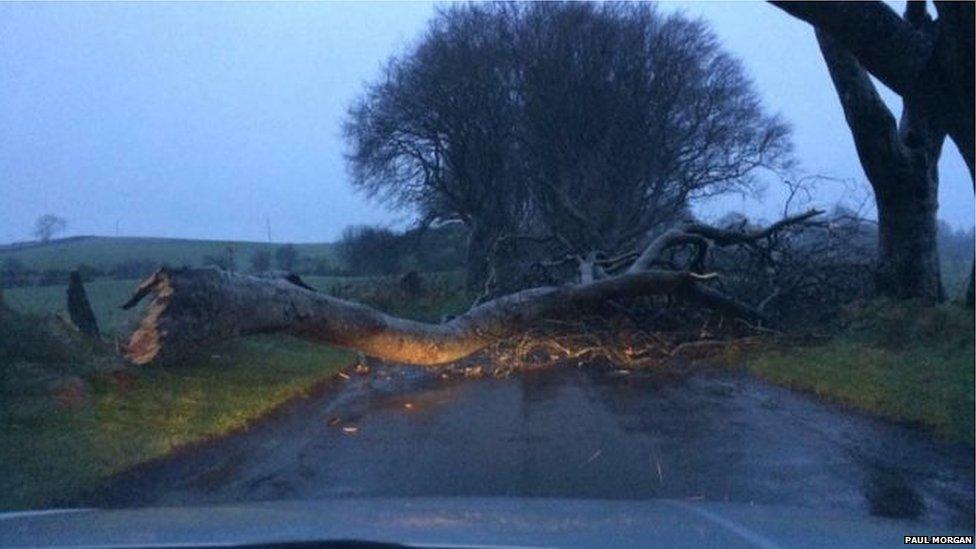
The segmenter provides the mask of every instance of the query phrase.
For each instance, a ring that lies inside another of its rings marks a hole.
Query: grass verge
[[[950,439],[974,444],[974,317],[972,311],[963,310],[953,305],[927,306],[917,303],[896,303],[876,301],[847,308],[842,320],[842,328],[828,340],[817,344],[775,348],[761,353],[748,361],[750,369],[763,378],[880,415],[893,420],[921,424]]]
[[[139,463],[165,454],[179,446],[244,428],[290,398],[307,391],[353,360],[354,354],[284,336],[254,336],[213,347],[205,356],[167,367],[124,367],[108,344],[86,341],[56,316],[65,304],[65,287],[17,288],[4,293],[10,309],[0,304],[0,472],[0,509],[36,508],[93,487],[106,478]],[[465,310],[471,298],[461,290],[459,273],[425,274],[423,294],[407,299],[401,294],[396,277],[354,279],[309,277],[308,282],[328,293],[369,303],[393,313],[430,321]],[[98,281],[87,285],[89,298],[104,333],[110,338],[125,334],[142,311],[120,311],[117,306],[128,297],[138,281]]]
[[[38,508],[54,500],[70,497],[133,465],[164,454],[181,445],[240,429],[290,398],[307,390],[353,360],[351,353],[286,337],[264,336],[246,338],[213,348],[209,355],[173,367],[122,368],[107,350],[72,340],[70,331],[58,332],[55,319],[20,315],[4,309],[0,314],[0,473],[0,509]]]

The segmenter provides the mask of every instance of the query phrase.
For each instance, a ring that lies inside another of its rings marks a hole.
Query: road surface
[[[888,423],[759,381],[745,373],[721,370],[679,375],[656,372],[621,373],[597,368],[571,368],[525,373],[504,379],[443,378],[416,369],[391,367],[338,382],[320,394],[294,401],[247,432],[208,443],[124,473],[77,504],[111,506],[190,505],[245,501],[322,499],[335,497],[488,496],[679,500],[750,503],[847,512],[852,516],[878,516],[914,519],[938,525],[972,528],[974,507],[973,449],[940,441],[914,428]]]

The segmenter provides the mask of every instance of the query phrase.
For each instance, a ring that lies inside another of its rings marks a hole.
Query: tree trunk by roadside
[[[73,270],[70,274],[67,292],[67,303],[69,315],[72,322],[82,334],[95,338],[101,337],[95,316],[91,308],[80,274],[79,270]]]
[[[824,51],[822,36],[829,36],[835,49],[844,51],[858,66],[862,66],[902,98],[907,109],[952,139],[968,167],[972,185],[976,190],[976,139],[974,135],[976,111],[976,77],[974,71],[976,32],[976,2],[933,1],[938,17],[933,21],[927,10],[927,2],[923,0],[909,0],[902,18],[884,2],[775,1],[771,4],[815,27]],[[976,267],[973,263],[964,304],[974,307],[974,278]]]
[[[922,298],[939,302],[944,297],[940,274],[940,264],[937,243],[937,228],[935,186],[920,186],[917,190],[921,196],[900,196],[895,198],[878,199],[878,213],[879,263],[876,278],[876,290],[882,295],[898,299]]]
[[[906,100],[900,124],[884,103],[867,73],[854,57],[828,34],[818,31],[817,38],[839,98],[863,168],[874,191],[879,220],[879,262],[876,279],[878,294],[898,299],[919,298],[937,302],[943,298],[937,240],[938,180],[937,164],[946,134],[912,102]]]
[[[938,17],[933,21],[927,12],[925,1],[912,0],[907,3],[903,18],[883,2],[773,1],[772,4],[793,16],[810,24],[819,32],[828,34],[842,48],[853,56],[859,64],[907,102],[913,102],[921,115],[934,121],[947,132],[959,150],[973,178],[976,147],[974,136],[974,114],[976,107],[974,67],[974,28],[976,24],[976,3],[969,1],[933,1]]]

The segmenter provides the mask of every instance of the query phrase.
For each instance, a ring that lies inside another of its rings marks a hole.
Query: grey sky
[[[56,213],[69,219],[69,234],[112,234],[134,235],[265,240],[267,218],[275,241],[333,240],[347,223],[397,222],[399,218],[353,193],[348,185],[339,128],[346,107],[390,55],[416,39],[433,13],[433,3],[379,3],[259,4],[248,3],[112,4],[0,4],[0,242],[27,239],[34,219],[44,213]],[[769,107],[793,122],[798,156],[806,171],[865,181],[811,29],[764,3],[665,3],[664,10],[681,9],[709,20],[729,50],[742,60]],[[947,144],[942,165],[941,216],[959,227],[973,226],[973,193],[966,169],[953,145]],[[732,209],[773,217],[781,206],[783,193],[771,186],[762,200],[729,198],[702,208],[707,217]],[[828,185],[821,200],[831,201],[839,194]],[[898,111],[897,97],[886,95]]]

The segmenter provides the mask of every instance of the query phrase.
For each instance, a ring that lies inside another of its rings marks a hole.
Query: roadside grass
[[[843,316],[841,329],[828,340],[816,344],[774,348],[763,352],[748,361],[750,369],[761,377],[894,420],[923,425],[950,439],[974,444],[974,363],[976,359],[973,312],[948,304],[933,307],[911,302],[901,304],[879,300],[849,307]]]
[[[98,361],[108,358],[74,353],[74,362],[36,362],[0,359],[3,370],[0,409],[0,471],[0,509],[39,508],[52,501],[68,498],[127,468],[188,443],[242,429],[288,399],[306,392],[353,360],[353,353],[285,337],[255,336],[216,346],[210,355],[167,368],[150,367],[100,371]]]
[[[37,508],[92,487],[109,476],[148,459],[164,455],[175,447],[243,428],[289,398],[301,394],[353,361],[353,353],[282,336],[253,336],[216,346],[203,356],[169,367],[123,367],[108,343],[92,343],[79,336],[53,314],[64,308],[65,288],[21,288],[5,292],[4,301],[27,314],[0,308],[0,468],[0,509]],[[138,313],[123,313],[117,307],[135,286],[137,281],[107,281],[88,284],[89,297],[106,334],[121,334]]]
[[[203,264],[206,256],[221,256],[227,253],[228,247],[233,247],[238,266],[246,266],[252,254],[258,250],[267,250],[271,252],[284,245],[261,242],[203,240],[138,237],[98,237],[93,236],[62,239],[43,244],[34,244],[16,248],[0,248],[0,263],[8,258],[18,260],[30,268],[38,270],[50,269],[69,270],[84,264],[103,270],[108,270],[123,262],[149,260],[174,266],[199,266]],[[301,257],[326,260],[334,264],[338,259],[336,243],[304,243],[294,245]]]

